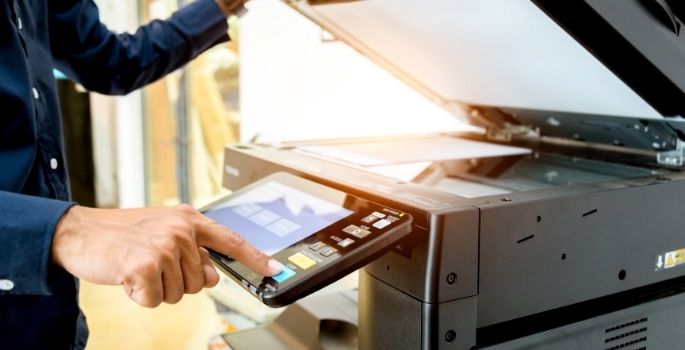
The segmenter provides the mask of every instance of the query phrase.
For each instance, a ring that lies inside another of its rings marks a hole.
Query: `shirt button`
[[[57,169],[59,164],[56,158],[51,158],[50,161],[50,167],[52,170],[56,170]]]
[[[17,26],[19,30],[22,30],[23,28],[23,23],[21,18],[19,16],[17,19]]]
[[[35,100],[38,100],[40,97],[38,90],[34,87],[35,88],[32,88],[33,95]]]
[[[15,285],[11,280],[4,279],[0,279],[0,290],[5,291],[9,291],[13,289]]]

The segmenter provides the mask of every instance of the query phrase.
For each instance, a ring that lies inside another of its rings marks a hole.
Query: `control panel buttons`
[[[374,222],[380,218],[374,215],[370,215],[362,219],[362,222],[369,224],[373,223]]]
[[[295,264],[297,266],[305,270],[310,268],[316,264],[316,261],[312,259],[301,253],[296,253],[288,258],[288,260]]]
[[[391,215],[388,215],[386,219],[387,220],[394,223],[394,222],[399,221],[399,218]]]
[[[373,226],[379,229],[382,229],[386,227],[392,223],[392,222],[386,219],[382,219],[373,224]]]
[[[358,238],[363,238],[371,234],[371,232],[355,225],[350,225],[342,230],[344,232],[354,236]]]
[[[282,271],[278,274],[272,277],[276,282],[281,283],[292,277],[296,274],[293,270],[289,268],[284,266]]]
[[[317,242],[309,247],[310,250],[317,251],[326,246],[325,243],[321,242]]]
[[[343,240],[339,242],[338,241],[338,245],[344,248],[349,246],[356,242],[355,241],[351,239],[348,238]]]
[[[321,255],[325,257],[329,257],[334,254],[338,252],[338,250],[332,247],[325,247],[320,253]]]

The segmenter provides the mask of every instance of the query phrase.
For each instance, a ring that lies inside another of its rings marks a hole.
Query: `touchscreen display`
[[[272,255],[309,236],[351,215],[353,212],[338,205],[298,190],[282,183],[274,181],[270,181],[203,213],[208,217],[230,228],[241,235],[258,249],[264,251],[267,255]]]
[[[258,249],[264,252],[283,265],[282,272],[273,276],[263,276],[251,270],[240,262],[215,251],[209,250],[211,259],[220,269],[267,305],[276,307],[286,305],[328,284],[365,265],[391,248],[394,244],[411,232],[411,215],[342,191],[286,173],[275,173],[242,188],[230,195],[201,209],[204,215],[237,232]]]

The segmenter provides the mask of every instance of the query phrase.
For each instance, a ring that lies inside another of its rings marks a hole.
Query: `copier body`
[[[397,44],[378,46],[378,32],[359,37],[351,14],[392,12],[392,7],[407,6],[421,14],[432,13],[437,16],[464,1],[363,0],[359,1],[291,1],[291,5],[449,110],[485,130],[480,133],[405,136],[379,140],[332,140],[274,145],[245,144],[226,146],[224,186],[234,190],[277,171],[287,171],[405,211],[415,217],[413,234],[361,272],[359,295],[359,333],[360,349],[496,349],[561,348],[636,349],[677,347],[685,341],[685,333],[678,331],[685,320],[685,264],[685,215],[681,215],[685,190],[685,174],[682,170],[685,132],[685,48],[678,8],[665,1],[564,1],[539,0],[535,3],[662,115],[660,119],[507,107],[457,101],[449,79],[460,79],[416,64]],[[312,152],[312,146],[334,149],[362,149],[386,144],[395,151],[438,148],[454,139],[530,148],[530,153],[495,157],[422,159],[424,168],[408,180],[372,172],[369,166],[348,159]],[[419,55],[427,66],[447,69],[450,55],[434,45],[434,59]],[[423,18],[414,23],[419,33],[436,33],[420,26],[431,19]],[[377,30],[393,30],[390,25]]]

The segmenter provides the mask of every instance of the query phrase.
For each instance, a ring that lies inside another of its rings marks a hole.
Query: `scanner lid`
[[[345,42],[459,117],[465,117],[472,124],[488,128],[516,124],[532,126],[544,135],[662,151],[677,149],[685,127],[683,119],[677,116],[685,114],[685,48],[679,19],[652,13],[663,7],[644,6],[642,0],[429,0],[285,0],[294,8],[320,25],[336,38]],[[658,138],[636,125],[657,125],[662,132]],[[471,113],[484,106],[495,108],[497,113]],[[664,18],[673,19],[677,33],[671,32]],[[672,0],[652,0],[662,5]],[[616,133],[626,133],[625,137],[615,138]],[[556,111],[564,115],[555,118]]]
[[[685,26],[685,3],[681,0],[532,0],[547,14],[662,115],[666,117],[685,116]]]

